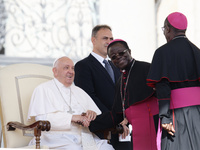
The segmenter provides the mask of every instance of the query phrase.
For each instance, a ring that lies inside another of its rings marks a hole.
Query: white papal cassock
[[[73,84],[69,87],[66,87],[55,78],[53,80],[49,81],[38,86],[34,91],[31,100],[29,108],[28,117],[28,121],[33,119],[38,120],[48,120],[51,124],[51,128],[49,132],[42,132],[41,139],[41,145],[46,145],[50,148],[59,149],[84,150],[96,150],[94,149],[103,150],[113,150],[113,147],[104,140],[99,139],[96,135],[92,134],[88,129],[77,124],[71,122],[72,115],[79,115],[88,110],[93,110],[98,114],[102,113],[101,112],[93,101],[88,94],[78,87]],[[35,139],[32,139],[28,145],[35,145]],[[67,112],[70,110],[70,106],[73,112],[73,113]]]

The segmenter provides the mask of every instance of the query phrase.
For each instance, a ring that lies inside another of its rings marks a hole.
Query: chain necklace
[[[63,95],[57,85],[55,81],[55,80],[54,78],[54,82],[63,100],[66,105],[68,105],[69,109],[69,111],[67,111],[68,113],[73,114],[74,112],[71,107],[71,87],[69,87],[70,91],[70,104],[69,104],[66,102],[64,97],[63,96]]]
[[[122,76],[121,79],[121,86],[120,91],[122,104],[123,116],[125,119],[125,109],[124,105],[125,103],[126,91],[129,79],[130,73],[134,65],[135,61],[135,58],[132,64],[128,73],[127,79],[125,83],[124,91],[124,95],[123,96],[122,89],[123,81],[122,80]]]

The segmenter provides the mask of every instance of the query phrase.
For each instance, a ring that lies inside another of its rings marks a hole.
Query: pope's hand
[[[87,127],[90,125],[90,121],[86,116],[80,115],[73,115],[72,118],[72,122],[74,122],[84,126]]]
[[[89,127],[90,123],[90,119],[89,121],[88,118],[85,116],[83,116],[82,125],[85,127]]]

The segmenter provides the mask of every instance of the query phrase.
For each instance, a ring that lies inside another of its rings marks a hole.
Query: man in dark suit
[[[75,68],[75,81],[74,79],[75,84],[87,92],[91,97],[102,112],[106,112],[111,110],[114,101],[115,83],[118,79],[120,76],[120,71],[109,61],[108,60],[109,64],[104,63],[104,60],[108,61],[107,60],[107,47],[108,45],[113,39],[112,31],[110,27],[106,25],[98,25],[93,28],[91,40],[93,45],[93,50],[89,56],[80,61],[76,63]],[[125,150],[131,149],[131,143],[129,142],[118,142],[118,134],[116,135],[116,134],[111,136],[111,143],[116,150],[127,149]],[[107,65],[108,65],[112,68],[108,71],[105,69],[107,69]],[[111,71],[111,75],[109,74]]]

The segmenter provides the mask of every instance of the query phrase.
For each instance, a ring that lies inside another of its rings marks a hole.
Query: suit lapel
[[[110,83],[111,81],[113,85],[114,84],[110,76],[106,70],[102,65],[95,57],[90,54],[89,57],[90,61],[91,60],[93,67],[94,67],[101,71],[109,81]],[[114,74],[115,76],[115,73]]]

